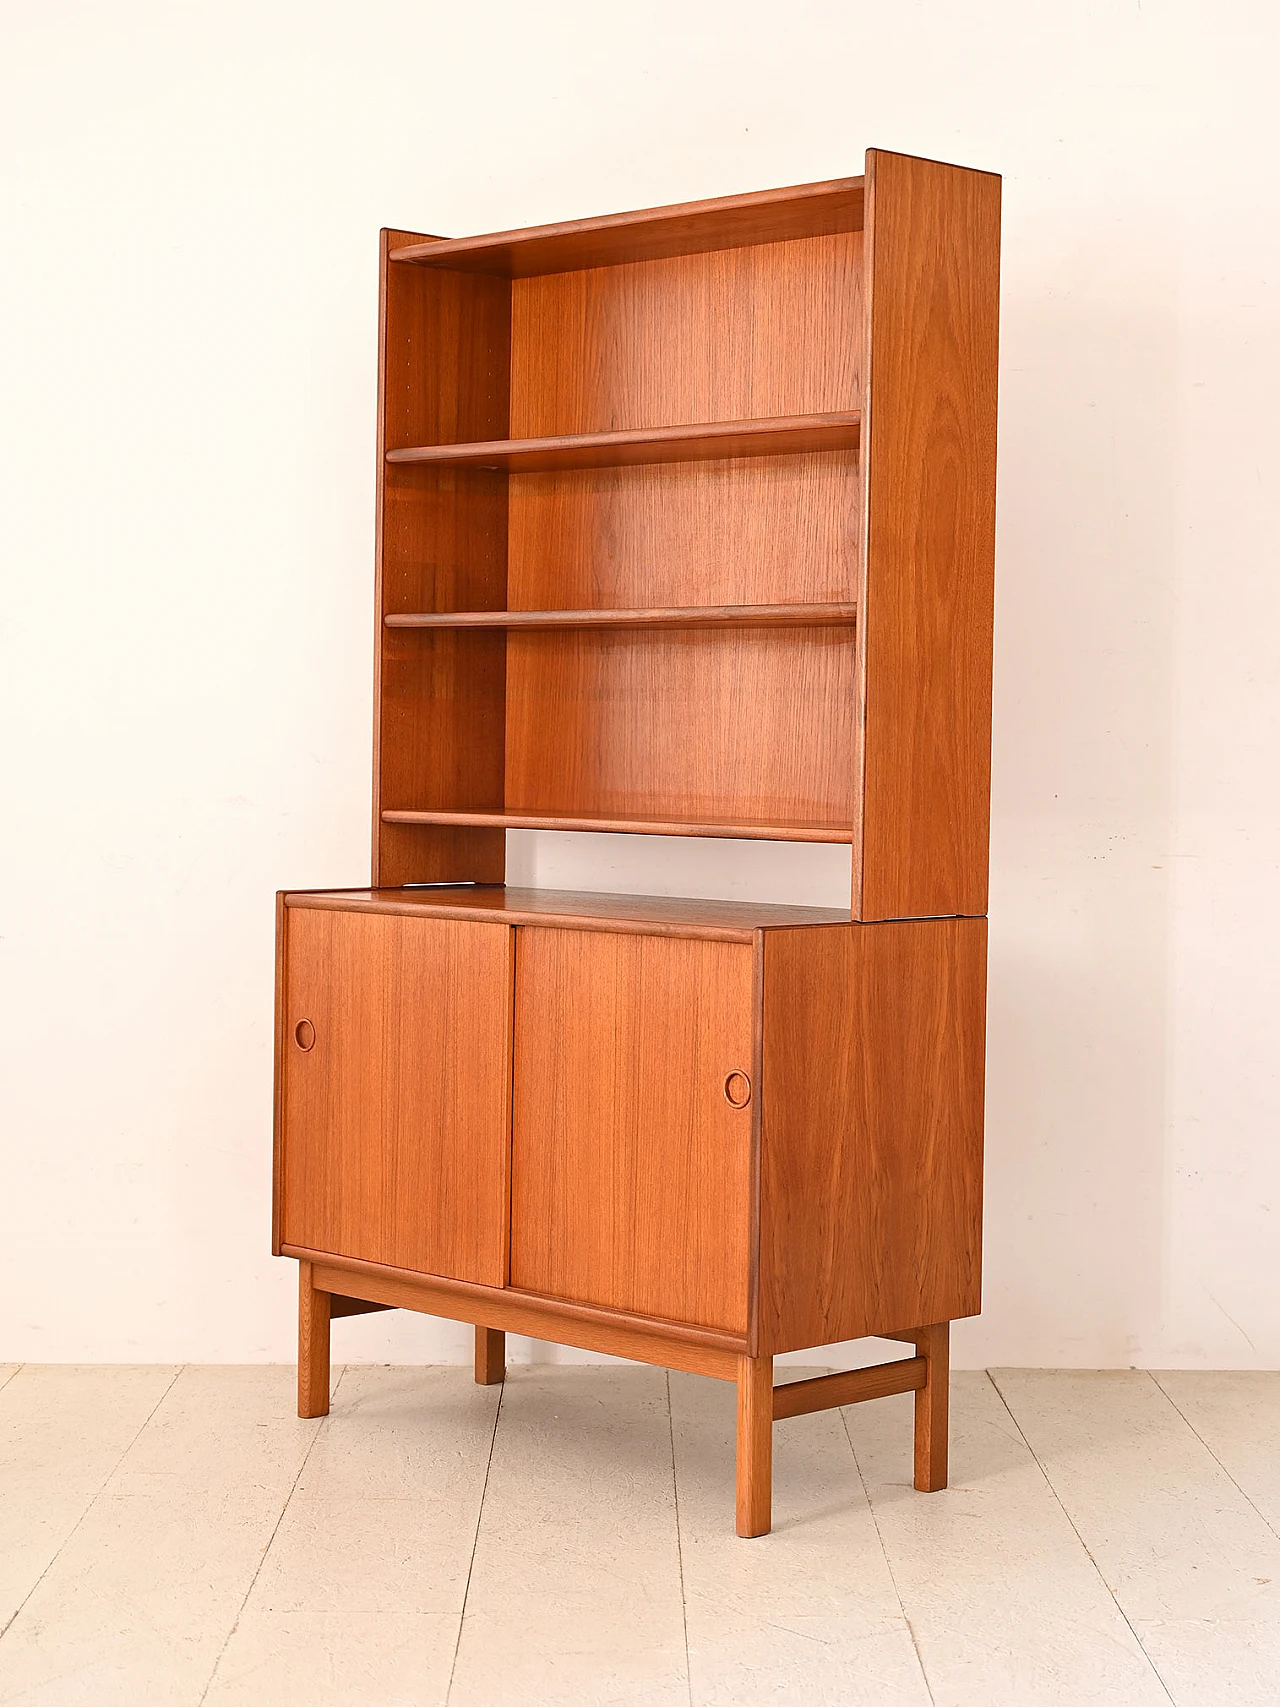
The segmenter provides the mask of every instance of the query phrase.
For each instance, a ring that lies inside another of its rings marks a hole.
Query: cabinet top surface
[[[849,910],[675,897],[606,894],[464,884],[287,893],[286,906],[377,912],[509,924],[536,924],[566,928],[636,931],[749,942],[757,929],[851,923]]]

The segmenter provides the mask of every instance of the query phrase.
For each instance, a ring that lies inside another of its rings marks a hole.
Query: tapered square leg
[[[772,1438],[773,1422],[773,1358],[741,1357],[738,1362],[737,1393],[736,1527],[738,1536],[753,1537],[767,1534],[771,1526]]]
[[[303,1418],[327,1416],[330,1406],[330,1293],[315,1290],[312,1283],[312,1263],[302,1260],[299,1265],[298,1415]]]
[[[927,1369],[925,1384],[915,1393],[914,1485],[918,1491],[937,1491],[946,1487],[948,1478],[949,1402],[949,1323],[940,1323],[919,1330],[914,1337],[917,1353],[926,1359]]]
[[[475,1330],[475,1380],[477,1384],[489,1385],[502,1383],[505,1378],[505,1335],[503,1331],[477,1326]]]

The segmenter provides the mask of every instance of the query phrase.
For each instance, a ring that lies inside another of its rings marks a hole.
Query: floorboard
[[[997,1384],[1081,1539],[1156,1668],[1175,1707],[1275,1707],[1280,1695],[1280,1541],[1151,1376],[1137,1371],[1089,1372],[993,1371]]]
[[[477,1388],[468,1367],[337,1366],[331,1416],[298,1421],[292,1368],[0,1367],[0,1705],[55,1707],[537,1707],[742,1707],[791,1702],[838,1707],[1278,1707],[1280,1683],[1280,1374],[998,1371],[953,1377],[951,1487],[932,1496],[911,1488],[911,1398],[902,1396],[777,1424],[773,1532],[750,1542],[734,1535],[732,1386],[630,1365],[515,1365],[503,1387]]]

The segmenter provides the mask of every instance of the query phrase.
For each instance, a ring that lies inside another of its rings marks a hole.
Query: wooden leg
[[[299,1265],[298,1415],[304,1419],[328,1415],[330,1391],[330,1293],[314,1289],[312,1282],[312,1263],[302,1260]]]
[[[754,1537],[768,1534],[771,1524],[772,1441],[773,1419],[773,1361],[771,1356],[754,1359],[743,1356],[738,1360],[737,1397],[736,1526],[739,1537]]]
[[[948,1478],[949,1387],[949,1323],[944,1322],[920,1329],[914,1337],[918,1355],[926,1360],[927,1369],[925,1383],[915,1394],[914,1485],[919,1491],[937,1491],[946,1487]]]
[[[475,1380],[477,1384],[488,1385],[503,1383],[505,1377],[505,1332],[476,1325],[475,1332]]]

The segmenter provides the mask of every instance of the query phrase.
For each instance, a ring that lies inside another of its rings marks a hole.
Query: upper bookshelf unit
[[[383,232],[379,473],[379,657],[374,826],[376,884],[503,879],[505,827],[540,826],[849,842],[854,852],[853,916],[871,918],[985,911],[999,178],[873,150],[864,176],[468,239]]]

